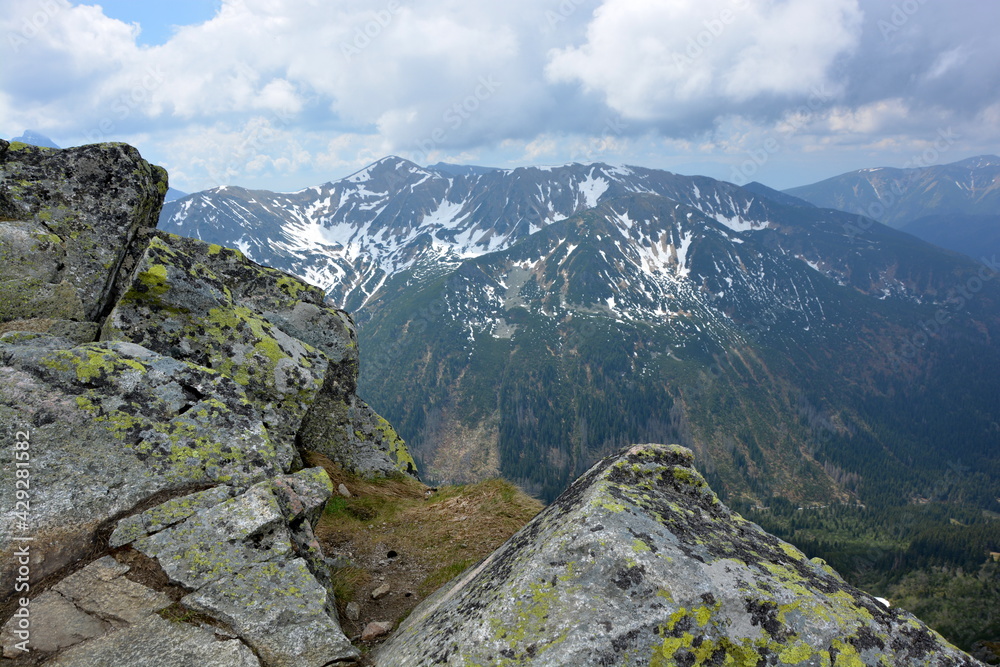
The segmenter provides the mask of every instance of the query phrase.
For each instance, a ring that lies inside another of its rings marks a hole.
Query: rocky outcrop
[[[0,489],[0,532],[4,537],[13,534],[18,523],[30,523],[33,549],[45,556],[32,567],[32,576],[41,579],[101,548],[101,536],[122,516],[159,494],[176,494],[215,484],[247,485],[283,471],[260,416],[254,412],[240,386],[228,378],[199,366],[160,355],[132,343],[93,343],[77,346],[66,340],[9,333],[0,338],[0,420],[6,429],[5,442],[14,442],[18,430],[28,434],[30,462],[28,522],[20,522],[15,504],[15,480],[5,474]],[[0,553],[0,571],[7,582],[18,564],[13,543],[6,540]],[[0,452],[5,471],[15,469],[13,448],[5,446]]]
[[[845,665],[971,666],[980,664],[948,644],[911,615],[886,606],[849,585],[822,561],[812,559],[725,508],[692,465],[692,453],[678,446],[640,445],[598,463],[503,547],[420,605],[378,655],[379,665],[398,667],[422,665]]]
[[[237,251],[157,232],[153,228],[166,186],[166,173],[144,162],[133,148],[115,143],[53,151],[0,141],[0,434],[5,444],[0,453],[0,580],[26,584],[0,589],[3,656],[56,665],[248,665],[316,667],[355,663],[359,655],[339,627],[327,562],[312,530],[333,489],[323,469],[302,470],[301,451],[321,449],[338,435],[304,426],[305,418],[347,430],[355,450],[337,449],[340,463],[366,475],[415,472],[404,444],[355,394],[358,356],[354,324],[346,313],[327,306],[322,291],[287,274],[254,264]]]
[[[167,172],[144,161],[135,148],[122,144],[99,144],[64,150],[50,149],[0,141],[0,322],[18,319],[97,320],[109,306],[121,281],[130,273],[154,229],[167,185]]]
[[[220,371],[241,385],[261,416],[285,466],[299,463],[295,440],[302,449],[321,452],[361,475],[383,475],[395,472],[416,473],[412,458],[391,426],[355,395],[359,354],[354,324],[347,313],[326,306],[323,291],[285,273],[252,263],[239,251],[159,232],[142,255],[129,285],[106,320],[101,335],[101,340],[126,340],[170,356]]]

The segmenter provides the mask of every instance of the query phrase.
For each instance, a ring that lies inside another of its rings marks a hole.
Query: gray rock
[[[12,444],[18,432],[29,434],[32,490],[30,520],[24,527],[18,517],[13,475],[0,476],[0,535],[32,534],[32,577],[36,581],[91,553],[97,546],[95,535],[115,517],[122,516],[153,495],[189,492],[193,486],[224,483],[243,487],[280,473],[280,464],[258,414],[248,402],[240,387],[228,378],[192,364],[164,357],[132,343],[96,343],[60,350],[58,339],[34,338],[19,344],[0,344],[0,438]],[[15,544],[6,539],[0,543],[0,579],[8,582],[15,567]],[[7,470],[14,470],[15,447],[0,447],[0,465]],[[0,602],[12,595],[11,587],[0,589]]]
[[[342,482],[338,486],[338,492],[342,497],[347,498],[351,498],[352,496],[351,492],[348,489]]]
[[[357,621],[360,617],[360,605],[356,602],[352,601],[346,605],[345,614],[349,620],[353,621]]]
[[[416,466],[404,442],[389,423],[353,393],[345,394],[338,389],[337,384],[352,384],[356,379],[356,366],[353,371],[355,377],[349,382],[339,383],[335,374],[328,374],[326,385],[306,415],[299,436],[307,448],[322,453],[348,470],[363,477],[381,477],[401,473],[416,475]]]
[[[312,527],[332,493],[332,483],[323,468],[312,468],[257,483],[241,494],[206,507],[213,496],[209,490],[149,510],[120,524],[137,527],[126,530],[151,533],[132,542],[136,549],[157,560],[170,580],[194,591],[181,600],[185,606],[205,613],[226,624],[269,665],[323,666],[338,660],[352,660],[358,656],[339,626],[329,585],[328,569]],[[187,517],[175,522],[182,513],[190,512]],[[154,529],[155,519],[163,529]]]
[[[388,584],[384,584],[374,589],[371,593],[371,598],[374,600],[379,600],[387,596],[391,592],[391,588]]]
[[[915,618],[899,609],[887,609],[868,594],[849,586],[824,562],[807,559],[801,552],[727,510],[692,466],[692,452],[676,446],[638,445],[598,463],[500,549],[420,604],[376,656],[380,666],[499,664],[562,665],[883,665],[970,666],[980,664],[951,646]]]
[[[217,580],[229,577],[256,564],[289,556],[292,552],[291,533],[269,482],[262,482],[248,489],[246,493],[196,513],[178,524],[132,543],[135,548],[148,556],[156,558],[171,580],[190,589],[198,589]]]
[[[354,659],[360,655],[344,635],[339,625],[329,613],[332,603],[325,588],[316,581],[304,559],[260,563],[244,569],[234,576],[218,580],[183,598],[182,602],[190,608],[205,612],[227,623],[268,665],[294,667],[322,667],[334,661]]]
[[[29,639],[26,648],[32,651],[47,653],[57,651],[103,635],[112,629],[111,625],[97,617],[84,612],[62,595],[53,591],[46,591],[30,602],[29,608],[30,616]],[[16,634],[18,619],[13,617],[4,626],[0,639],[5,657],[15,658],[25,654],[18,646],[26,639]]]
[[[0,324],[0,334],[8,344],[26,340],[30,337],[50,336],[64,339],[70,342],[65,347],[97,341],[100,328],[98,324],[93,322],[81,322],[43,317],[12,321]]]
[[[202,509],[206,509],[222,502],[230,497],[233,488],[223,485],[170,500],[140,514],[136,514],[119,521],[109,540],[109,546],[117,548],[182,521]]]
[[[162,354],[208,367],[227,375],[243,387],[254,406],[259,410],[287,471],[298,459],[294,441],[302,419],[322,385],[330,358],[318,348],[290,334],[253,307],[263,303],[280,322],[280,307],[292,313],[302,299],[321,300],[322,292],[289,275],[251,263],[238,251],[166,234],[157,235],[142,255],[129,287],[115,305],[102,330],[102,340],[122,340],[141,344]],[[330,353],[345,356],[353,333],[336,310],[316,307],[311,321],[326,331],[320,338]],[[250,286],[262,292],[251,298],[240,298]],[[331,342],[338,333],[344,341],[340,347]]]
[[[167,621],[155,614],[147,617],[140,623],[71,648],[45,663],[46,667],[108,667],[113,666],[148,667],[261,667],[261,663],[247,646],[238,640],[220,639],[211,631],[185,623]]]
[[[0,321],[34,317],[96,321],[120,289],[119,274],[130,272],[156,226],[160,207],[167,188],[167,172],[144,161],[135,148],[123,144],[107,143],[60,150],[0,141],[0,267]]]
[[[298,461],[295,445],[305,415],[320,393],[337,394],[333,402],[339,405],[354,397],[358,364],[356,332],[348,314],[326,306],[323,291],[287,274],[251,262],[239,251],[163,233],[152,240],[138,265],[128,290],[122,295],[105,324],[101,336],[104,340],[129,340],[161,353],[218,370],[240,383],[263,416],[272,439],[288,461],[286,469]],[[364,432],[372,430],[361,421],[351,425],[353,431]],[[304,449],[317,449],[306,435],[301,444]]]
[[[28,608],[30,613],[31,649],[38,652],[51,653],[106,634],[120,628],[143,621],[146,617],[171,605],[173,601],[164,594],[130,580],[122,576],[131,569],[106,556],[91,563],[79,571],[61,580],[50,589],[32,600]],[[19,638],[14,630],[18,619],[12,618],[5,626],[2,638],[5,655],[15,657],[21,653],[16,647]]]
[[[82,570],[73,574],[54,585],[52,589],[71,601],[80,609],[110,622],[118,627],[139,622],[147,616],[171,605],[172,601],[167,595],[149,588],[122,576],[129,570],[128,566],[122,565],[107,555],[92,563]]]

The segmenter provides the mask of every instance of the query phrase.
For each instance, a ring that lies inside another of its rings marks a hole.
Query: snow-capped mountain
[[[431,479],[461,481],[502,473],[548,499],[601,455],[632,441],[679,441],[692,447],[715,486],[742,498],[844,499],[877,491],[857,484],[896,474],[879,488],[901,496],[918,493],[946,451],[995,467],[986,445],[1000,413],[1000,377],[968,369],[1000,366],[1000,353],[989,342],[1000,334],[997,284],[978,277],[981,266],[866,218],[803,203],[762,186],[750,188],[657,170],[596,164],[506,170],[438,165],[426,168],[390,156],[342,180],[288,194],[224,187],[165,204],[160,223],[165,230],[239,248],[253,259],[297,274],[326,288],[335,302],[354,312],[365,352],[359,391],[398,427]],[[958,296],[973,278],[981,281],[974,295]],[[942,419],[923,423],[929,405]]]
[[[767,227],[768,210],[762,199],[749,199],[738,187],[704,178],[681,177],[664,171],[599,164],[507,170],[477,168],[461,170],[447,164],[425,169],[403,159],[388,157],[342,180],[293,193],[273,193],[226,186],[166,203],[159,226],[165,230],[238,247],[255,261],[289,270],[327,289],[339,306],[359,310],[389,277],[410,268],[447,266],[468,258],[506,249],[548,225],[625,194],[657,194],[693,207],[735,232]]]

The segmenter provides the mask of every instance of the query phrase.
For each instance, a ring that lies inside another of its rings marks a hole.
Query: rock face
[[[396,667],[415,665],[922,665],[979,665],[907,613],[885,607],[872,597],[848,585],[822,561],[807,559],[801,552],[727,510],[692,466],[691,452],[676,446],[640,445],[598,463],[503,547],[420,605],[378,654],[378,664]]]
[[[98,536],[118,518],[157,494],[180,494],[194,487],[224,483],[244,486],[283,471],[259,414],[255,414],[240,387],[230,379],[190,363],[168,358],[132,343],[91,343],[74,347],[70,341],[8,333],[0,338],[0,417],[8,442],[14,442],[16,429],[29,434],[31,471],[30,524],[35,547],[46,555],[31,571],[36,578],[45,577],[100,547]],[[16,521],[14,479],[3,477],[0,534],[11,535]],[[0,553],[0,571],[6,581],[16,567],[14,550],[8,541]],[[5,470],[14,470],[14,452],[7,446],[0,453]]]
[[[358,355],[354,324],[346,313],[327,306],[322,291],[284,273],[249,262],[240,252],[154,231],[167,180],[164,171],[145,162],[132,147],[113,143],[57,151],[0,142],[0,426],[2,475],[0,491],[0,638],[4,657],[56,665],[249,665],[314,667],[355,663],[360,655],[340,630],[327,563],[312,530],[333,490],[322,468],[302,470],[301,452],[337,444],[337,461],[362,475],[415,472],[403,442],[355,393]]]
[[[155,227],[167,185],[167,172],[144,161],[135,148],[122,144],[100,144],[64,150],[42,148],[0,140],[0,281],[0,321],[33,318],[96,320],[110,304],[118,281],[126,279]]]

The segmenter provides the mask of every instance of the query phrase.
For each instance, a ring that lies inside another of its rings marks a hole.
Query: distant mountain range
[[[42,147],[61,148],[46,136],[32,130],[25,130],[23,134],[10,140],[12,142],[20,142]]]
[[[431,480],[462,481],[501,473],[548,500],[598,457],[632,441],[678,441],[693,448],[713,484],[735,502],[766,505],[776,496],[795,503],[904,503],[933,495],[943,467],[956,458],[973,469],[961,499],[995,510],[1000,467],[994,444],[1000,433],[1000,375],[983,369],[1000,369],[1000,281],[993,270],[868,219],[806,204],[757,184],[750,188],[657,170],[596,164],[507,170],[439,165],[427,168],[390,156],[342,180],[287,194],[227,186],[165,204],[159,225],[169,231],[239,248],[254,260],[296,273],[325,288],[335,302],[356,314],[364,356],[359,393],[397,426]]]
[[[819,207],[834,208],[868,217],[913,234],[934,244],[966,254],[978,259],[1000,253],[1000,156],[984,155],[949,164],[907,169],[875,168],[857,170],[816,183],[786,190],[785,194],[799,198]]]

